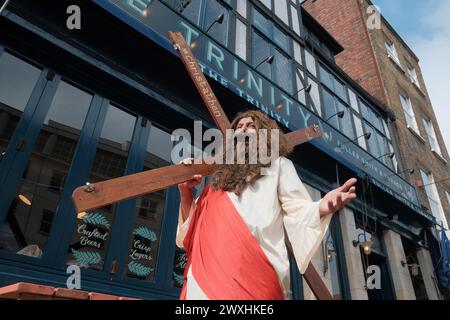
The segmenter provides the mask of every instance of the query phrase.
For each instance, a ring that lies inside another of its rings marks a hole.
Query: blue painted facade
[[[0,170],[0,240],[0,286],[23,281],[66,287],[66,267],[74,263],[87,267],[82,269],[82,290],[148,299],[177,299],[180,289],[179,279],[184,261],[175,244],[179,197],[177,188],[173,187],[159,194],[123,202],[95,213],[76,213],[70,198],[72,191],[80,185],[170,164],[171,132],[178,128],[192,129],[192,120],[202,120],[207,129],[212,123],[176,54],[163,32],[176,27],[187,36],[200,36],[201,29],[175,10],[175,1],[78,1],[82,14],[82,30],[68,30],[66,25],[68,1],[40,3],[16,0],[0,19],[0,29],[8,31],[0,35],[0,66],[12,80],[0,79],[0,84],[23,83],[21,95],[29,95],[23,103],[5,89],[0,120],[2,138]],[[415,190],[390,167],[352,140],[341,124],[328,123],[325,110],[316,110],[309,96],[304,104],[295,95],[302,87],[294,82],[290,91],[255,67],[255,63],[237,56],[234,45],[225,45],[203,34],[194,49],[201,63],[229,117],[246,108],[258,108],[270,114],[288,131],[318,122],[327,134],[324,139],[299,147],[293,157],[303,181],[324,193],[348,177],[357,176],[369,186],[376,200],[370,204],[366,214],[383,227],[392,229],[418,244],[423,239],[423,232],[415,232],[411,225],[425,227],[433,224],[433,218],[419,207]],[[342,299],[351,299],[339,218],[335,218],[330,239],[336,251],[337,279]],[[330,56],[317,51],[316,67],[320,65],[347,82],[347,86],[387,120],[389,114],[360,88],[337,69]],[[303,38],[308,28],[317,31],[318,25],[308,25],[299,13],[299,33],[284,31],[302,45],[302,61],[306,61],[310,43]],[[302,298],[302,280],[292,262],[293,292],[296,299]],[[338,51],[340,47],[326,34],[317,34],[329,52]],[[391,211],[402,212],[402,224],[393,224],[389,218]],[[350,206],[355,211],[361,211],[364,199],[359,199]],[[234,13],[235,1],[218,2]],[[279,23],[274,17],[255,1],[255,7]],[[319,83],[322,105],[326,88]],[[147,8],[149,13],[139,18],[139,11]],[[50,208],[38,208],[37,204],[47,202]],[[244,88],[238,84],[245,74]],[[24,75],[31,89],[25,89]],[[54,123],[60,118],[66,122],[60,124]],[[309,72],[305,64],[302,72]]]

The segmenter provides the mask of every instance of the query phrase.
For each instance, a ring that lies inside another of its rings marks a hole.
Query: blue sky
[[[431,100],[438,120],[439,126],[447,146],[447,151],[450,144],[450,0],[372,0],[375,5],[379,6],[383,15],[417,55],[420,60],[420,65]],[[422,119],[416,116],[418,121]]]

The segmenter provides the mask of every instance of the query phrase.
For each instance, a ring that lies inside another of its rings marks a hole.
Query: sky
[[[450,140],[450,0],[372,0],[372,2],[380,8],[383,15],[420,59],[420,65],[425,82],[427,88],[437,117],[439,126],[449,152]]]

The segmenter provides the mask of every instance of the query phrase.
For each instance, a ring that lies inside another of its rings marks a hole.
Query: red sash
[[[216,191],[208,185],[198,200],[183,244],[186,250],[188,260],[184,275],[185,281],[181,294],[180,299],[185,301],[186,295],[187,274],[191,264],[194,278],[207,297],[212,300],[285,300],[276,272],[258,243],[239,214],[226,193],[222,190]]]

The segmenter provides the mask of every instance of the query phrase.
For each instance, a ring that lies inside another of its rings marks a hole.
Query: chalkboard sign
[[[126,269],[126,273],[128,277],[135,278],[141,280],[147,280],[152,281],[154,278],[154,273],[156,265],[156,256],[158,241],[156,233],[147,227],[143,226],[140,226],[133,231]]]
[[[110,233],[111,223],[104,214],[97,212],[91,212],[78,217],[75,233],[68,254],[69,254],[68,261],[69,264],[76,264],[82,267],[102,270],[103,266],[103,258],[107,240]]]
[[[174,263],[174,269],[172,278],[173,280],[173,286],[175,287],[182,288],[184,283],[184,273],[187,263],[187,255],[184,249],[177,247],[176,249],[176,253]]]

